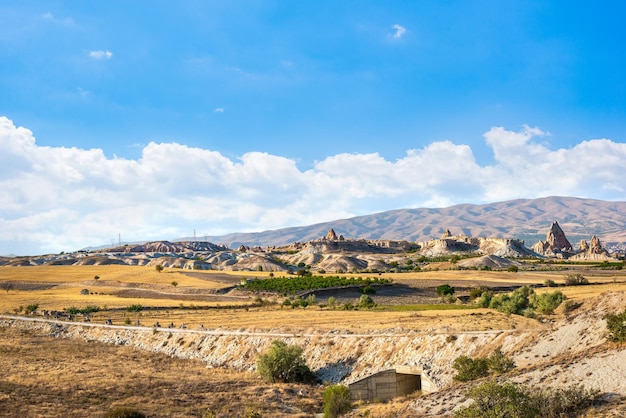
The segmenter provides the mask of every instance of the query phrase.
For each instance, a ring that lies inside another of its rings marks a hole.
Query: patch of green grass
[[[381,311],[393,312],[416,311],[421,311],[444,310],[458,310],[477,309],[477,306],[469,305],[443,304],[417,304],[413,305],[378,305],[372,310]]]

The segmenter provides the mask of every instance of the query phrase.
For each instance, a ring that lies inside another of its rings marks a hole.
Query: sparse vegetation
[[[307,365],[305,360],[302,355],[303,351],[301,347],[294,345],[288,345],[284,342],[279,340],[274,340],[271,344],[270,349],[264,354],[259,356],[257,363],[257,370],[260,376],[266,381],[272,383],[283,382],[281,383],[296,382],[309,383],[315,381],[314,375]]]
[[[574,286],[585,285],[589,284],[588,279],[584,278],[582,274],[578,273],[567,274],[565,281],[566,286]]]
[[[550,279],[546,279],[544,282],[544,286],[547,287],[556,287],[556,284],[554,280]]]
[[[458,373],[452,378],[458,381],[465,382],[488,376],[491,374],[503,374],[515,368],[516,364],[512,359],[504,355],[498,348],[488,357],[478,357],[473,359],[466,356],[458,356],[453,363],[453,367]]]
[[[177,287],[178,286],[178,282],[176,281],[172,281],[171,284],[173,287]]]
[[[511,383],[500,384],[492,381],[484,383],[468,390],[468,396],[475,401],[470,406],[459,409],[454,416],[458,418],[500,418],[504,417],[527,418],[534,418],[538,417],[552,418],[576,416],[593,405],[598,396],[598,392],[586,389],[582,386],[574,386],[569,388],[546,391],[517,384]]]
[[[161,264],[157,264],[155,267],[155,270],[159,273],[161,273],[164,269],[164,268]]]
[[[39,305],[37,304],[30,304],[25,307],[25,311],[27,314],[31,314],[35,312],[36,312],[39,307]]]
[[[349,411],[352,406],[351,399],[351,395],[348,387],[340,384],[335,384],[326,388],[323,395],[324,418],[335,418]]]
[[[517,273],[519,270],[518,266],[513,264],[507,268],[508,273],[509,272],[512,272]]]
[[[614,315],[611,314],[606,316],[607,329],[609,332],[609,339],[614,342],[626,342],[626,310],[620,314]]]
[[[127,312],[139,312],[143,310],[144,309],[142,305],[140,304],[131,304],[133,305],[129,305],[126,309]]]
[[[88,315],[92,313],[99,312],[101,307],[97,306],[87,306],[84,308],[79,308],[75,307],[65,308],[65,312],[69,314],[75,315],[79,314]]]

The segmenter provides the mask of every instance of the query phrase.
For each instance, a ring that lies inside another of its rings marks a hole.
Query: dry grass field
[[[99,306],[100,311],[92,315],[92,322],[102,323],[110,317],[115,325],[140,321],[142,326],[150,326],[158,320],[162,326],[186,324],[189,330],[214,329],[321,335],[339,330],[351,334],[384,334],[423,333],[428,335],[499,330],[544,330],[549,326],[537,320],[486,309],[461,309],[453,305],[406,305],[402,295],[373,296],[394,303],[369,310],[344,310],[318,306],[292,308],[280,305],[277,296],[261,295],[266,303],[259,307],[257,296],[231,289],[243,278],[268,275],[260,272],[188,272],[178,269],[168,269],[159,273],[154,268],[131,266],[44,266],[38,267],[0,267],[0,313],[24,315],[26,305],[38,305],[38,310],[62,310],[69,307]],[[0,416],[98,416],[112,408],[124,406],[134,407],[152,417],[181,417],[206,416],[207,410],[221,417],[238,417],[254,410],[265,416],[308,416],[321,411],[321,388],[310,386],[264,384],[253,374],[206,368],[202,363],[133,349],[129,347],[103,344],[74,339],[55,338],[21,329],[0,327]],[[561,285],[571,271],[582,273],[591,285],[550,288],[537,287],[537,292],[560,290],[569,298],[579,301],[610,291],[626,290],[626,272],[619,270],[598,270],[577,266],[572,270],[520,271],[516,273],[501,271],[451,270],[383,275],[394,280],[401,292],[430,289],[446,282],[457,288],[460,297],[476,286],[510,288],[524,284],[541,285],[548,279]],[[126,309],[132,305],[142,305],[142,310],[130,312]]]
[[[208,411],[219,417],[242,417],[245,413],[254,411],[266,416],[279,417],[283,416],[296,417],[310,416],[321,409],[321,389],[315,386],[291,384],[266,384],[253,374],[207,368],[198,361],[185,360],[133,349],[128,347],[91,343],[75,339],[64,339],[32,334],[27,331],[14,328],[0,328],[0,416],[13,417],[97,417],[113,408],[132,407],[151,417],[206,417]]]
[[[167,269],[160,273],[150,267],[108,265],[104,266],[52,266],[0,267],[0,313],[23,313],[27,305],[38,305],[38,310],[63,310],[70,307],[98,306],[101,311],[92,315],[92,321],[104,321],[110,317],[115,324],[139,322],[148,327],[158,321],[165,326],[173,322],[177,326],[184,323],[191,328],[207,327],[212,328],[283,330],[296,332],[344,329],[352,332],[385,329],[431,330],[440,328],[474,330],[505,329],[527,329],[537,327],[539,323],[524,318],[501,315],[489,310],[422,310],[416,313],[412,308],[369,311],[348,311],[324,309],[316,306],[293,309],[270,304],[262,307],[254,306],[255,296],[235,291],[224,294],[218,290],[236,285],[242,278],[267,277],[268,273],[256,272],[236,272],[194,271],[189,273],[178,269]],[[383,274],[405,289],[433,288],[445,282],[459,289],[458,295],[466,294],[473,286],[510,287],[526,284],[540,285],[549,279],[561,284],[572,270],[507,272],[503,271],[442,270],[417,273]],[[588,286],[558,287],[566,296],[575,300],[593,297],[607,290],[618,290],[626,288],[626,271],[578,269],[593,284]],[[391,300],[398,304],[407,303],[400,297],[380,297],[385,302]],[[127,312],[130,305],[140,305],[144,308],[138,312]],[[280,301],[277,297],[263,295],[266,301]],[[538,292],[553,291],[553,288],[538,288]],[[90,294],[80,294],[86,288]],[[358,298],[356,291],[351,297]]]

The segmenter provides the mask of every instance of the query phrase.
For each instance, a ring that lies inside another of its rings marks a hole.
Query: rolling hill
[[[553,220],[557,220],[574,246],[582,239],[590,240],[593,235],[598,236],[604,244],[626,243],[626,202],[613,202],[570,197],[548,197],[536,199],[521,199],[481,205],[463,204],[438,209],[426,208],[394,210],[300,227],[293,227],[254,233],[235,233],[219,236],[209,236],[207,240],[236,248],[241,244],[252,246],[286,245],[295,242],[305,242],[324,236],[331,228],[348,238],[384,239],[422,241],[440,237],[447,228],[454,234],[464,234],[470,236],[514,238],[525,240],[527,247],[544,238]]]

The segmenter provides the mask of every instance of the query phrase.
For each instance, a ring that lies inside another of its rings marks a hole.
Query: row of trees
[[[269,292],[276,292],[284,295],[293,294],[304,291],[337,287],[360,286],[368,286],[390,284],[391,280],[383,278],[360,277],[330,276],[313,276],[285,277],[272,277],[265,279],[256,279],[248,280],[240,286],[251,291],[258,292],[262,291]]]

